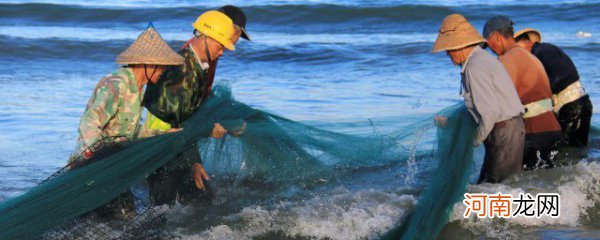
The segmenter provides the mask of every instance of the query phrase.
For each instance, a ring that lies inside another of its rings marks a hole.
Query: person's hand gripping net
[[[210,135],[210,137],[218,139],[218,138],[222,138],[226,133],[227,135],[227,130],[219,123],[215,123]]]

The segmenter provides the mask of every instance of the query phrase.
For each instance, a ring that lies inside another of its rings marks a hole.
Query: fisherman
[[[517,43],[538,58],[543,65],[549,79],[554,108],[554,112],[562,129],[561,144],[574,147],[586,146],[588,142],[588,137],[593,106],[580,81],[578,72],[573,62],[567,54],[558,47],[552,44],[541,42],[541,33],[533,28],[524,28],[513,35]]]
[[[80,120],[78,144],[78,153],[69,159],[68,169],[72,169],[92,162],[106,156],[101,156],[110,148],[114,148],[114,143],[125,142],[141,137],[148,137],[159,133],[159,132],[147,129],[142,129],[139,124],[143,109],[142,100],[145,86],[149,83],[156,83],[167,66],[178,66],[184,63],[183,58],[170,48],[150,23],[148,28],[141,34],[133,44],[117,57],[117,63],[124,66],[111,74],[101,79],[95,89]],[[133,208],[133,197],[129,192],[125,192],[110,202],[94,211],[98,216],[112,218],[132,219],[135,214]],[[173,132],[181,129],[171,129],[166,132]]]
[[[217,60],[221,57],[225,48],[233,51],[236,43],[240,36],[250,39],[245,29],[245,16],[240,9],[232,6],[226,6],[217,11],[208,11],[199,16],[197,20],[192,24],[194,37],[186,43],[179,53],[186,59],[183,67],[169,67],[158,83],[149,87],[144,100],[144,104],[151,114],[146,123],[149,129],[167,130],[173,128],[181,127],[182,123],[198,110],[209,95],[212,87]],[[149,177],[151,199],[153,204],[157,205],[174,203],[176,201],[187,203],[197,202],[204,194],[207,187],[205,181],[210,180],[201,164],[201,158],[197,144],[191,144],[176,159],[166,166],[159,169]],[[226,133],[237,137],[243,130],[245,125],[236,128],[227,130],[220,124],[216,122],[210,136],[214,138],[222,138]],[[239,20],[239,25],[234,24],[227,14],[231,14]]]
[[[232,37],[231,42],[235,45],[238,41],[240,37],[246,40],[251,41],[250,35],[246,32],[246,17],[244,12],[239,8],[235,6],[229,5],[225,5],[217,10],[228,16],[232,21],[234,25],[234,33]],[[206,95],[209,95],[214,78],[219,57],[213,61],[209,61],[208,77],[207,78],[209,82],[209,86],[206,90]],[[182,49],[187,47],[188,43],[194,39],[192,38],[184,45]]]
[[[88,102],[79,124],[79,137],[77,141],[78,148],[86,159],[94,155],[93,146],[99,141],[106,138],[116,138],[116,140],[130,140],[139,136],[152,134],[145,132],[141,132],[139,125],[143,107],[142,100],[145,85],[149,83],[156,83],[167,66],[183,65],[183,58],[170,48],[151,23],[146,30],[140,34],[136,41],[117,57],[117,63],[123,66],[100,80]]]
[[[511,175],[522,171],[521,160],[522,158],[525,132],[522,117],[523,109],[516,91],[506,70],[499,61],[481,48],[480,44],[486,41],[467,20],[464,16],[457,14],[451,14],[444,19],[433,47],[433,52],[446,51],[452,62],[457,65],[461,66],[461,92],[468,110],[478,125],[478,129],[475,141],[475,147],[484,142],[485,152],[485,157],[478,183],[489,182],[494,183],[499,182]],[[444,124],[445,117],[436,117],[436,122]]]
[[[548,77],[541,62],[527,50],[517,45],[514,39],[513,23],[507,16],[496,16],[489,19],[484,26],[483,34],[487,39],[487,44],[493,52],[497,54],[500,60],[508,72],[516,88],[525,110],[524,118],[526,131],[523,163],[525,170],[531,170],[537,168],[548,168],[554,166],[553,160],[556,155],[561,135],[561,128],[553,112],[552,101],[552,94]]]

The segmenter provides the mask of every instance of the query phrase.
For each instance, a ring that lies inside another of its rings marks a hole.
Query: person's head
[[[487,46],[489,46],[492,51],[498,55],[503,55],[507,48],[511,45],[515,43],[514,38],[514,31],[513,26],[514,24],[512,20],[505,16],[496,16],[487,20],[483,31],[483,35],[487,40]]]
[[[251,40],[250,36],[246,30],[246,16],[243,11],[239,8],[235,6],[229,5],[225,5],[217,10],[228,16],[233,22],[235,26],[235,31],[232,41],[235,45],[240,37],[245,39],[249,41]]]
[[[537,43],[541,42],[541,33],[535,29],[531,28],[525,28],[515,33],[514,36],[516,42],[519,46],[523,47],[529,51],[531,51],[532,47],[535,43]]]
[[[194,30],[194,39],[198,44],[200,46],[204,46],[204,48],[200,50],[205,51],[205,55],[208,61],[214,61],[222,56],[224,51],[226,49],[224,45],[214,39],[203,34],[196,30]]]
[[[156,83],[167,66],[177,65],[181,65],[184,63],[184,59],[169,46],[151,24],[149,26],[125,51],[118,55],[116,62],[121,65],[124,65],[130,68],[136,76],[138,83],[144,84],[148,82]]]
[[[463,64],[470,53],[477,45],[486,41],[473,26],[469,23],[465,17],[459,14],[451,14],[444,19],[438,33],[432,52],[436,53],[437,52],[446,51],[452,62],[458,65]]]
[[[449,50],[446,51],[447,56],[449,57],[453,64],[458,65],[462,65],[467,59],[473,48],[477,46],[479,44],[475,44],[473,45],[467,46],[461,49]]]
[[[232,39],[235,32],[233,21],[228,16],[221,12],[213,10],[201,14],[193,24],[195,40],[205,47],[204,49],[206,56],[209,61],[213,61],[222,56],[224,49],[235,50],[235,47]]]

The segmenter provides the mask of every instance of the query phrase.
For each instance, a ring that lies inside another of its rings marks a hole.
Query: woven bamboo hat
[[[523,34],[527,34],[528,37],[530,41],[535,43],[537,42],[541,42],[541,33],[537,30],[533,28],[524,28],[515,33],[514,36],[515,39],[523,35]]]
[[[116,62],[121,65],[140,64],[165,65],[181,65],[184,63],[184,59],[169,46],[151,24],[150,24],[146,30],[140,34],[138,38],[123,52],[117,56]]]
[[[459,14],[451,14],[444,19],[439,30],[438,36],[434,44],[432,52],[438,52],[446,50],[455,50],[486,41],[476,29],[469,23],[465,17]]]

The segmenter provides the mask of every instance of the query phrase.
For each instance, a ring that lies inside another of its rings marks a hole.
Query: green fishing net
[[[0,203],[0,239],[65,238],[97,238],[97,234],[91,237],[85,229],[78,234],[78,226],[93,226],[97,229],[115,229],[109,224],[121,226],[121,232],[110,231],[97,233],[108,239],[130,238],[151,239],[168,239],[170,235],[157,234],[150,237],[127,229],[143,229],[142,233],[147,234],[152,231],[146,224],[160,225],[164,220],[156,209],[142,213],[132,221],[99,224],[85,215],[118,197],[159,168],[168,164],[188,146],[197,142],[200,147],[205,166],[215,174],[231,176],[237,181],[249,181],[276,186],[299,186],[304,187],[336,179],[351,171],[366,167],[383,166],[415,160],[414,155],[420,150],[414,147],[415,139],[424,132],[435,129],[431,115],[391,132],[349,135],[326,130],[297,122],[263,111],[255,109],[234,99],[229,88],[216,85],[211,95],[199,111],[183,123],[183,131],[130,142],[99,160],[67,171],[62,171],[27,192]],[[415,210],[398,227],[383,238],[434,238],[446,222],[453,205],[462,195],[467,183],[472,165],[472,147],[475,130],[475,124],[462,105],[456,105],[437,114],[449,117],[445,127],[438,129],[435,154],[437,165],[433,179],[425,184],[428,188],[422,193]],[[207,138],[216,122],[231,130],[246,124],[244,134],[238,138],[229,138],[217,140]]]
[[[438,145],[437,152],[438,165],[432,178],[426,190],[419,198],[417,205],[406,218],[400,226],[384,235],[381,239],[435,239],[448,220],[453,208],[454,203],[459,202],[463,196],[470,178],[473,161],[473,146],[475,138],[476,128],[475,123],[465,108],[450,109],[440,112],[441,116],[449,116],[446,127],[439,128],[437,134]]]

